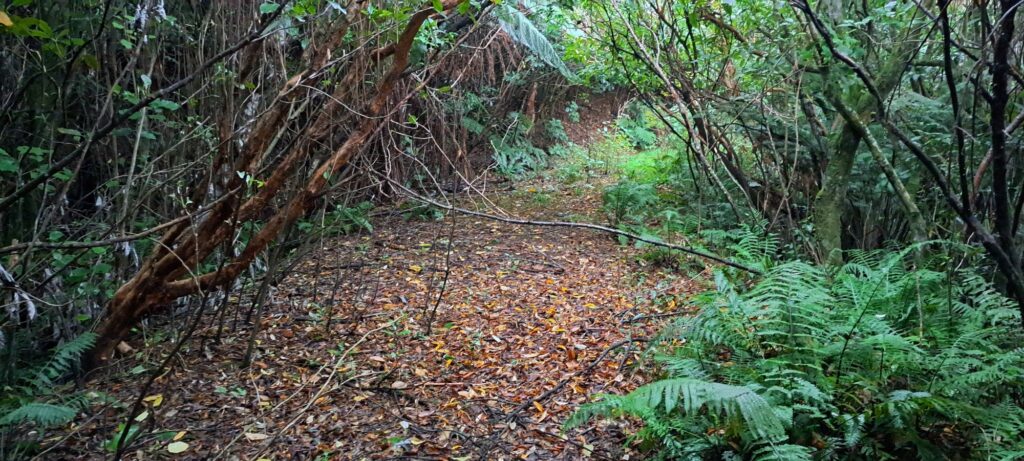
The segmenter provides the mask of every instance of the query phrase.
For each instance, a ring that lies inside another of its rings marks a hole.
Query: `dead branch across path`
[[[676,250],[716,262],[757,275],[762,275],[761,271],[746,265],[690,247],[660,241],[633,233],[609,227],[590,223],[581,223],[558,221],[539,221],[505,217],[458,207],[453,205],[442,203],[416,193],[403,185],[386,177],[380,176],[382,180],[386,181],[412,199],[444,209],[468,215],[511,224],[547,227],[555,227],[589,229],[625,237],[655,246]]]

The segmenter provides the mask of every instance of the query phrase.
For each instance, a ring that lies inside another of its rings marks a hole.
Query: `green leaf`
[[[180,104],[164,99],[158,99],[149,104],[151,108],[163,110],[174,111],[180,108]]]
[[[276,12],[280,8],[279,4],[272,2],[266,2],[261,4],[258,11],[262,14],[268,14]]]
[[[442,0],[433,0],[432,2],[435,10],[440,13],[444,11],[444,7],[442,2],[440,1]]]
[[[4,149],[0,148],[0,173],[9,172],[11,173],[19,171],[19,166],[17,161],[7,153]]]

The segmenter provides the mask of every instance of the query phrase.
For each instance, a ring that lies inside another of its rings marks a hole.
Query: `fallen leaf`
[[[127,355],[132,353],[136,350],[125,342],[121,340],[116,347],[117,351],[123,355]],[[2,22],[2,17],[0,17],[0,22]]]
[[[13,26],[13,22],[10,17],[5,13],[7,12],[0,11],[0,24],[7,27],[11,27]]]
[[[170,443],[167,447],[167,451],[173,454],[181,453],[185,451],[189,448],[189,444],[184,442],[177,441]]]
[[[158,407],[162,404],[163,398],[163,394],[157,394],[155,395],[147,396],[143,401],[151,403],[154,408]]]
[[[250,433],[248,432],[244,434],[245,438],[250,441],[259,441],[267,439],[269,437],[267,434],[257,433]]]
[[[402,381],[396,381],[392,383],[391,388],[394,389],[404,389],[408,388],[408,384],[406,382]]]

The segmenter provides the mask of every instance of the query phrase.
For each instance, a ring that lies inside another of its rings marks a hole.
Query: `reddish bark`
[[[186,222],[167,231],[158,246],[143,264],[139,272],[119,289],[107,306],[107,313],[98,329],[99,340],[85,361],[90,368],[106,362],[115,348],[141,320],[174,299],[222,287],[232,282],[285,230],[313,208],[316,199],[323,191],[330,178],[360,152],[366,141],[380,125],[387,102],[406,68],[415,36],[426,19],[437,12],[431,6],[413,14],[396,44],[369,52],[372,62],[378,62],[388,55],[393,57],[392,65],[379,84],[375,96],[363,112],[365,116],[341,146],[308,177],[305,184],[250,240],[241,253],[213,272],[193,276],[192,271],[232,238],[237,224],[255,218],[283,190],[294,172],[318,142],[331,134],[330,123],[339,97],[347,93],[358,75],[351,73],[336,86],[331,99],[286,155],[273,166],[273,172],[256,194],[242,201],[240,194],[245,186],[245,180],[233,174],[226,182],[223,194],[231,195],[217,204],[192,231]],[[256,172],[263,163],[269,147],[286,122],[291,106],[320,83],[326,67],[331,65],[331,50],[338,46],[348,30],[345,23],[329,34],[322,43],[306,51],[307,68],[287,82],[273,104],[259,119],[233,166],[237,171]],[[215,160],[215,165],[226,161],[228,149],[223,149]],[[447,0],[444,4],[445,9],[454,8],[458,0]],[[210,171],[212,178],[218,171]]]

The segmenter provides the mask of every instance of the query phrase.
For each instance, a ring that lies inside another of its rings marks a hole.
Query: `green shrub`
[[[368,215],[374,207],[373,202],[365,201],[351,207],[339,204],[332,210],[325,213],[321,222],[301,221],[297,227],[304,232],[319,232],[325,235],[347,235],[363,231],[372,233],[373,227]]]
[[[603,136],[597,141],[588,145],[587,161],[587,166],[588,170],[593,170],[608,174],[613,172],[613,170],[618,169],[623,159],[634,153],[634,149],[630,146],[629,142],[621,132],[615,131],[605,131]]]
[[[606,189],[603,195],[603,208],[611,224],[616,227],[626,221],[640,223],[651,213],[656,211],[659,200],[655,186],[651,184],[628,181],[624,181]]]
[[[623,396],[612,395],[582,408],[566,423],[570,428],[594,416],[635,416],[645,424],[636,437],[657,452],[657,459],[745,459],[768,460],[831,459],[1020,459],[1024,446],[1020,434],[1024,432],[1024,351],[1016,306],[973,271],[942,272],[925,269],[908,270],[904,260],[910,249],[899,253],[859,252],[833,274],[797,260],[772,267],[748,290],[734,284],[721,272],[716,277],[716,290],[695,297],[698,313],[666,329],[652,348],[666,376]]]
[[[580,121],[579,106],[576,101],[571,101],[565,106],[565,111],[570,122],[577,123]]]
[[[530,128],[529,124],[519,113],[513,112],[508,115],[510,125],[509,129],[499,135],[491,136],[490,142],[494,150],[493,155],[496,171],[505,177],[516,178],[547,166],[547,152],[535,146],[529,136]]]
[[[648,149],[656,145],[658,141],[657,134],[646,126],[644,122],[629,118],[620,118],[617,122],[618,127],[626,136],[629,140],[632,146],[637,149]]]
[[[641,152],[629,157],[622,165],[623,175],[639,182],[662,183],[668,182],[670,174],[677,169],[678,159],[678,152],[672,148],[658,147]]]
[[[545,123],[546,133],[550,139],[558,143],[568,143],[569,139],[564,126],[560,119],[550,119]]]

